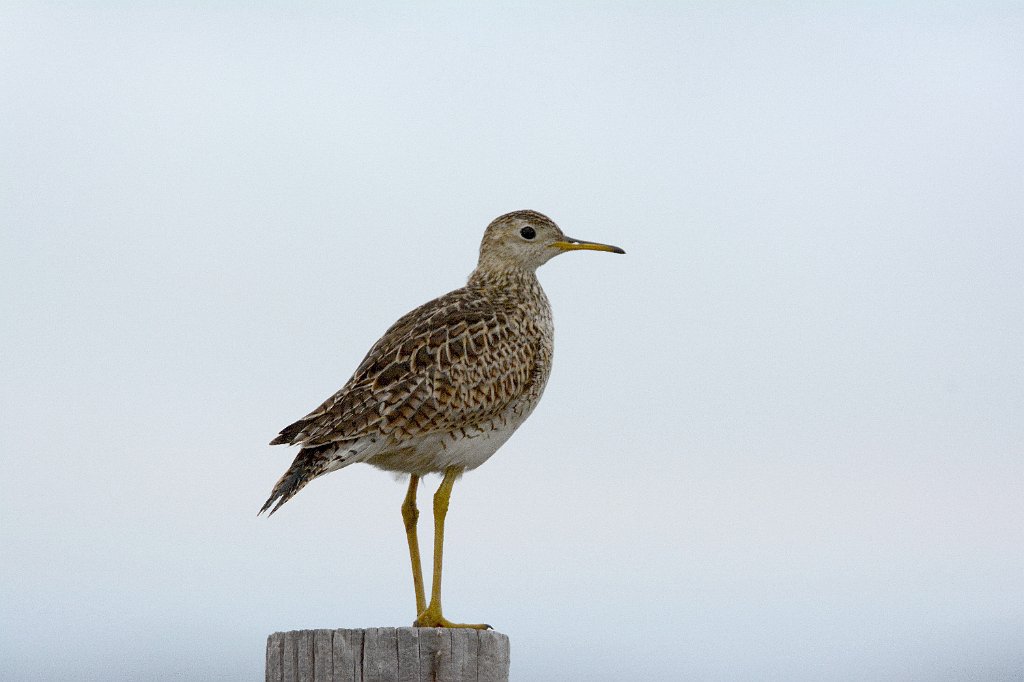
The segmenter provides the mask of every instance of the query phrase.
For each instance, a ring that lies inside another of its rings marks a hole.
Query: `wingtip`
[[[307,419],[305,418],[291,424],[280,431],[278,435],[270,442],[270,445],[288,445],[295,444],[301,433]]]

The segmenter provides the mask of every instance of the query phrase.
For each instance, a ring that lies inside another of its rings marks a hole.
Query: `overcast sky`
[[[541,407],[494,459],[456,484],[448,520],[444,610],[454,620],[490,623],[511,637],[513,680],[996,680],[1024,678],[1024,8],[1018,3],[597,3],[489,6],[396,4],[86,3],[4,3],[0,11],[0,678],[15,680],[260,679],[266,635],[282,629],[410,625],[415,611],[399,508],[405,488],[384,472],[357,466],[315,481],[270,520],[255,515],[294,453],[266,442],[341,386],[377,337],[403,312],[465,282],[486,223],[503,212],[527,207],[549,214],[570,236],[622,245],[628,256],[583,252],[559,257],[539,271],[556,313],[555,368]]]

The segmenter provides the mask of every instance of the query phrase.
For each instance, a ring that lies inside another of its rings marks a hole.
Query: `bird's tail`
[[[337,444],[332,443],[324,445],[301,449],[289,468],[275,485],[269,498],[261,509],[258,515],[263,513],[270,509],[268,516],[274,513],[308,483],[315,478],[323,474],[338,468],[338,462],[335,454],[339,448]]]

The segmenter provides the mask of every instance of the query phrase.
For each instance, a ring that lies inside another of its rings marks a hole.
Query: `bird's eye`
[[[520,233],[522,237],[528,240],[534,239],[536,235],[536,232],[534,228],[530,226],[526,226],[521,229]]]

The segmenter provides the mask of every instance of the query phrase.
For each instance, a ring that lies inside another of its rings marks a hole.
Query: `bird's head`
[[[582,250],[604,251],[621,254],[625,253],[621,248],[567,237],[550,218],[533,210],[520,210],[500,216],[488,225],[481,243],[478,269],[501,271],[516,269],[534,271],[553,257],[567,251]]]

